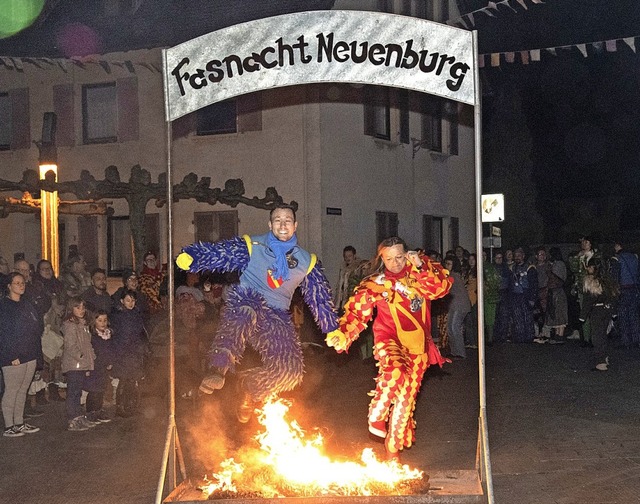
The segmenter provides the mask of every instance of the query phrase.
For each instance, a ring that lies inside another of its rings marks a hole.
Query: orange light
[[[52,192],[41,190],[41,228],[42,258],[50,261],[52,265],[55,275],[59,276],[59,245],[58,222],[58,191]],[[54,164],[41,164],[39,167],[40,179],[44,180],[46,173],[52,170],[55,175],[55,180],[57,181],[58,166]]]

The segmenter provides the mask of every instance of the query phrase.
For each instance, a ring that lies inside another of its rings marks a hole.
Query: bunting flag
[[[511,3],[517,2],[524,10],[528,10],[528,6],[526,2],[529,1],[535,4],[544,4],[544,0],[503,0],[498,2],[489,1],[485,7],[473,11],[465,14],[455,19],[447,20],[446,24],[453,26],[458,25],[466,29],[474,28],[475,24],[474,14],[481,13],[494,18],[500,13],[498,5],[502,5],[517,13],[518,11]]]
[[[79,58],[69,58],[23,57],[0,56],[0,67],[21,73],[24,73],[24,69],[25,65],[29,65],[39,70],[47,70],[47,67],[56,66],[65,73],[69,73],[67,68],[69,64],[85,70],[90,65],[101,67],[109,75],[112,71],[112,66],[125,69],[130,73],[136,74],[136,67],[141,67],[155,73],[162,73],[161,66],[157,64],[144,62],[137,62],[130,60],[110,60],[91,56]]]
[[[544,52],[554,56],[558,56],[558,50],[572,50],[574,47],[586,59],[589,55],[588,47],[592,48],[592,53],[597,54],[609,53],[618,51],[618,41],[620,41],[630,48],[633,53],[636,53],[635,37],[626,37],[622,38],[605,40],[550,47],[532,49],[519,51],[522,64],[529,64],[529,62],[536,62],[541,61],[541,53]],[[505,52],[480,54],[480,67],[484,67],[484,56],[488,55],[491,62],[491,66],[499,66],[503,58],[506,63],[514,63],[516,60],[514,52],[509,51]]]

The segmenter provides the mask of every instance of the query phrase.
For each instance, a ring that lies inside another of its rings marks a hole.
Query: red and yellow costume
[[[449,291],[454,280],[447,276],[448,271],[424,257],[420,270],[408,262],[399,273],[392,273],[388,270],[368,277],[362,281],[344,306],[344,314],[339,321],[339,329],[347,340],[335,345],[337,350],[347,349],[365,328],[372,318],[375,307],[377,314],[373,324],[374,340],[374,357],[377,361],[378,373],[374,395],[369,408],[369,429],[374,434],[385,437],[385,447],[390,454],[395,454],[404,447],[410,447],[414,439],[415,422],[413,416],[416,400],[424,374],[429,365],[446,363],[431,338],[431,300],[445,296]]]

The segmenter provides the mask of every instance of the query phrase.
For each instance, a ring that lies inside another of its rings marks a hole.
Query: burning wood
[[[287,421],[285,417],[290,406],[280,399],[267,402],[258,413],[258,421],[264,429],[254,438],[259,443],[259,449],[251,450],[239,454],[239,460],[227,459],[220,464],[220,472],[211,475],[198,487],[208,499],[248,497],[255,498],[289,497],[401,495],[424,493],[429,489],[428,477],[421,471],[394,461],[379,461],[371,448],[363,450],[358,461],[345,461],[333,460],[324,452],[324,442],[320,433],[308,437],[295,420]]]

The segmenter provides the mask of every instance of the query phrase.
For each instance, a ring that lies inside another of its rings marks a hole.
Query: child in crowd
[[[145,353],[148,347],[148,342],[142,313],[136,309],[137,292],[130,290],[124,290],[121,296],[120,303],[117,311],[112,315],[113,341],[115,354],[114,365],[114,376],[119,379],[116,395],[116,414],[121,417],[129,417],[137,413],[138,401],[138,384],[144,375],[144,361]]]
[[[64,339],[62,359],[62,371],[65,375],[67,383],[66,404],[69,431],[85,431],[97,424],[88,419],[83,413],[81,401],[82,393],[86,383],[94,368],[95,354],[91,344],[91,333],[88,325],[84,301],[79,296],[74,296],[68,299],[64,320],[61,329]]]
[[[87,379],[85,385],[88,392],[86,404],[87,416],[91,421],[95,422],[106,423],[112,421],[103,409],[104,395],[109,377],[109,371],[112,367],[113,357],[113,345],[111,329],[109,327],[108,313],[102,309],[95,312],[91,326],[91,343],[96,355],[94,366],[94,370]]]

